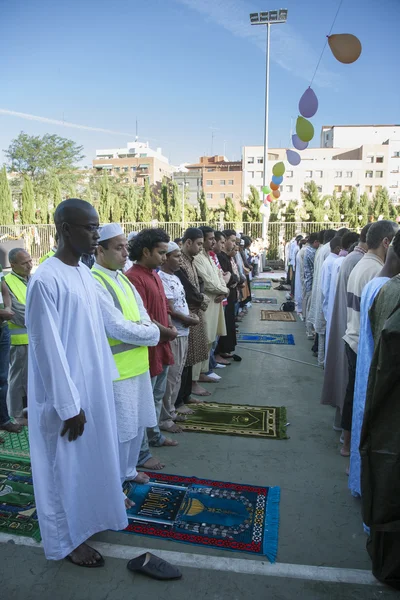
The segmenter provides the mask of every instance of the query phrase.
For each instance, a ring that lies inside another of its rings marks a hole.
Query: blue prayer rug
[[[238,343],[242,342],[247,343],[269,344],[288,345],[295,345],[294,338],[292,334],[268,334],[246,333],[239,333],[237,336]]]

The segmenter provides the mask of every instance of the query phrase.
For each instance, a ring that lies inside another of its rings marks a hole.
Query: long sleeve
[[[116,308],[109,292],[104,288],[100,282],[96,281],[96,287],[105,328],[108,337],[116,339],[122,342],[137,346],[156,346],[159,341],[160,333],[158,327],[154,324],[150,322],[141,300],[141,316],[144,315],[148,322],[135,323],[126,319],[120,310]]]
[[[28,288],[28,294],[26,312],[26,321],[28,329],[29,343],[29,360],[33,360],[43,382],[46,382],[46,401],[50,402],[58,414],[60,419],[64,421],[78,415],[81,408],[79,393],[70,375],[70,370],[65,351],[59,334],[62,324],[55,300],[50,293],[49,289],[41,280],[37,280]]]
[[[194,264],[198,274],[204,282],[204,289],[205,293],[216,295],[227,294],[228,290],[225,284],[221,280],[218,273],[211,271],[213,265],[207,263],[208,259],[204,255],[200,255],[196,256],[194,260]],[[215,266],[216,270],[218,268]]]

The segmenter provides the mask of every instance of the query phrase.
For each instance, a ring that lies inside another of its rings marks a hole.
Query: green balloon
[[[271,191],[269,187],[267,186],[263,186],[262,188],[262,192],[265,194],[269,194]]]
[[[272,173],[277,177],[283,176],[283,175],[285,172],[285,166],[283,162],[278,162],[273,166]]]
[[[304,142],[309,142],[314,136],[314,128],[311,122],[303,117],[299,116],[296,123],[296,133],[300,140]]]

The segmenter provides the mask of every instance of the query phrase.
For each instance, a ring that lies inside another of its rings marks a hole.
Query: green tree
[[[260,212],[261,202],[258,190],[254,186],[250,186],[250,192],[248,196],[247,202],[244,203],[243,208],[243,221],[248,222],[255,222],[260,221]]]
[[[90,183],[89,183],[86,188],[83,197],[83,199],[93,205],[93,198],[92,191]]]
[[[156,202],[157,210],[157,219],[161,222],[169,222],[170,218],[170,209],[169,186],[167,181],[165,177],[164,177],[161,185],[160,196],[157,204]]]
[[[76,163],[83,159],[83,146],[79,146],[72,140],[55,135],[47,134],[43,136],[31,136],[21,131],[18,137],[12,141],[5,153],[9,163],[10,170],[22,174],[27,174],[34,180],[44,173],[66,171],[74,171],[76,168]]]
[[[341,194],[339,201],[340,214],[344,216],[344,221],[348,221],[349,215],[349,195],[347,191],[343,191]]]
[[[68,186],[67,187],[67,197],[70,198],[76,198],[77,196],[77,190],[75,185],[73,182],[69,182]]]
[[[206,197],[204,192],[203,190],[200,194],[198,201],[199,203],[199,218],[200,222],[203,222],[208,223],[210,219],[210,212],[206,201]]]
[[[318,191],[316,183],[314,181],[310,181],[305,183],[304,187],[301,191],[301,195],[306,209],[309,216],[309,220],[315,222],[320,222],[324,221],[324,217],[327,212],[324,205],[325,203],[325,199],[322,199]]]
[[[225,199],[224,214],[224,218],[226,222],[235,222],[239,221],[240,215],[239,217],[239,212],[237,211],[234,203],[232,198],[226,196]]]
[[[53,176],[52,187],[52,194],[53,204],[54,210],[62,201],[62,194],[60,182],[57,176]]]
[[[336,223],[340,223],[341,221],[341,214],[340,210],[339,201],[337,197],[335,190],[333,194],[329,199],[329,202],[330,206],[329,215],[330,221]]]
[[[48,196],[39,191],[35,193],[36,201],[36,222],[39,224],[49,224],[49,213]]]
[[[196,207],[187,200],[185,202],[185,221],[186,223],[191,222],[195,222],[197,219],[197,211]]]
[[[371,203],[369,199],[368,195],[365,191],[360,197],[360,200],[358,210],[358,215],[362,215],[362,220],[358,219],[358,226],[364,227],[369,221],[370,212],[371,208]]]
[[[100,222],[103,223],[109,223],[111,216],[111,196],[110,192],[109,179],[107,174],[104,169],[103,175],[101,179],[100,186],[99,216]]]
[[[24,175],[24,182],[22,190],[22,194],[21,219],[21,224],[33,224],[35,220],[34,193],[32,182],[28,175]]]
[[[123,215],[123,222],[134,223],[137,221],[137,211],[138,195],[136,186],[130,185],[127,189],[125,195],[125,201]]]
[[[390,212],[389,208],[390,200],[388,190],[385,188],[377,191],[373,199],[373,213],[375,220],[378,220],[381,215],[385,219],[389,219]]]
[[[146,177],[144,186],[143,195],[139,203],[138,208],[138,221],[143,223],[147,223],[151,221],[153,217],[152,210],[152,199],[151,192],[148,180]]]
[[[8,225],[13,223],[14,212],[11,189],[8,181],[5,166],[0,172],[0,225]]]
[[[169,218],[171,222],[180,222],[182,214],[181,205],[181,199],[182,201],[181,195],[179,191],[177,182],[173,181],[170,190],[171,190],[169,204]]]
[[[345,220],[349,223],[350,229],[356,229],[359,225],[358,214],[359,216],[359,211],[358,192],[356,187],[353,187],[350,194],[348,209],[348,213]]]
[[[111,197],[111,222],[118,223],[122,222],[121,221],[122,214],[121,199],[117,194],[112,194]]]
[[[286,206],[283,213],[285,217],[285,222],[297,222],[298,202],[294,200],[291,200]]]

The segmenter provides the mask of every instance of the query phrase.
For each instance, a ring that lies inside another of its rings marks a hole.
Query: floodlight
[[[260,12],[260,22],[264,22],[262,23],[268,22],[269,17],[269,13],[267,12]]]
[[[272,11],[269,11],[269,20],[270,22],[274,22],[278,20],[278,11],[276,10]]]
[[[251,13],[250,16],[250,22],[253,23],[258,23],[259,21],[259,13]]]
[[[279,12],[278,20],[283,22],[287,21],[288,11],[287,9],[280,9]]]

